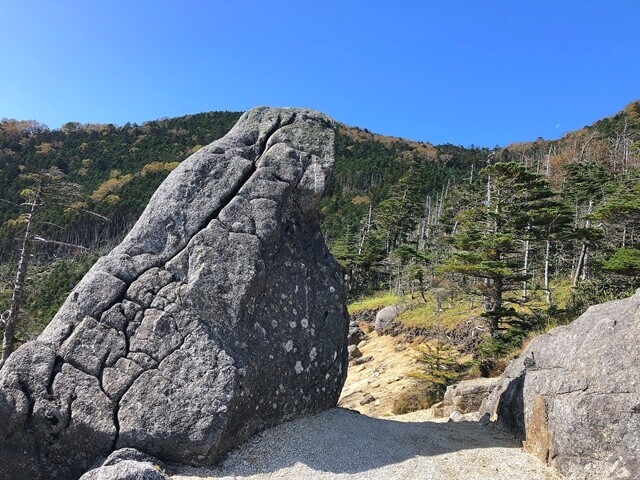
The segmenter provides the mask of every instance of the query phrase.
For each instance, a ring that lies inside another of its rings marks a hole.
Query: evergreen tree
[[[419,353],[417,360],[421,366],[420,370],[411,374],[416,378],[429,383],[429,390],[426,392],[433,397],[434,402],[442,399],[446,390],[447,386],[454,384],[461,376],[467,365],[459,363],[458,359],[460,355],[451,345],[440,340],[432,344],[428,343],[424,343],[417,347]]]
[[[455,234],[449,240],[453,248],[452,256],[440,267],[440,272],[453,272],[480,280],[473,284],[483,298],[484,314],[489,320],[492,335],[497,335],[501,327],[501,321],[517,317],[513,305],[525,303],[528,298],[508,296],[510,292],[520,290],[530,277],[528,259],[536,241],[542,237],[545,224],[545,210],[550,207],[553,195],[544,176],[530,172],[522,165],[513,162],[507,163],[499,162],[482,170],[480,180],[487,185],[486,196],[475,200],[475,204],[461,211],[456,218],[457,226]]]
[[[577,243],[577,255],[573,263],[573,286],[575,287],[589,276],[589,255],[591,249],[601,237],[601,231],[593,227],[592,222],[594,212],[597,206],[611,189],[612,184],[609,173],[605,166],[594,162],[584,162],[580,163],[573,163],[565,165],[566,175],[563,194],[574,206],[574,237]]]
[[[387,252],[390,252],[401,243],[407,240],[407,236],[415,229],[422,208],[421,203],[420,187],[415,174],[415,168],[411,168],[409,173],[403,176],[392,188],[392,193],[388,198],[381,202],[376,212],[376,225],[380,234],[386,238],[386,244]]]

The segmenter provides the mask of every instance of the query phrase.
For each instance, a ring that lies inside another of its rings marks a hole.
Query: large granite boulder
[[[630,298],[594,306],[570,325],[558,327],[532,341],[520,357],[509,365],[502,378],[502,382],[492,393],[484,409],[523,439],[525,448],[556,467],[559,472],[570,478],[591,479],[639,479],[640,473],[640,290]]]
[[[309,110],[259,108],[244,114],[233,129],[223,138],[197,151],[167,177],[125,240],[88,272],[38,339],[19,348],[0,371],[0,479],[77,479],[98,459],[119,448],[131,447],[164,461],[207,464],[260,429],[336,405],[346,374],[348,317],[345,305],[345,291],[338,265],[325,246],[319,226],[318,205],[334,163],[334,123],[324,115]]]

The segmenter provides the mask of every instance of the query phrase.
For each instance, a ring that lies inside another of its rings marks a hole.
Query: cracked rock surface
[[[632,297],[591,307],[570,325],[558,327],[534,339],[520,357],[512,362],[503,375],[501,383],[491,394],[483,409],[523,439],[525,448],[551,464],[562,474],[569,478],[592,479],[640,479],[640,330],[640,289]]]
[[[245,113],[228,135],[196,152],[167,177],[125,240],[88,272],[38,339],[17,349],[0,372],[0,479],[77,479],[100,458],[127,446],[164,461],[206,465],[260,429],[335,405],[346,375],[348,322],[344,287],[337,264],[326,247],[319,227],[318,204],[333,166],[334,123],[321,113],[300,109],[260,108]]]

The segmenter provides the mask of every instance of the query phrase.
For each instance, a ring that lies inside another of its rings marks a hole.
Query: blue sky
[[[121,124],[214,110],[245,110],[258,105],[301,106],[318,109],[343,122],[379,133],[438,143],[491,146],[543,137],[552,139],[614,113],[640,97],[640,0],[439,1],[273,0],[179,1],[121,0],[0,0],[0,117],[39,120],[55,128],[68,121]]]

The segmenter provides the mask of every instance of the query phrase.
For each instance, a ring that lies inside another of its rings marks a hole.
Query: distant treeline
[[[636,286],[640,269],[640,180],[640,103],[633,103],[620,113],[555,141],[541,140],[492,149],[431,144],[378,135],[362,129],[342,126],[337,131],[335,172],[321,206],[322,226],[328,243],[344,269],[351,297],[355,298],[384,288],[418,295],[428,290],[442,296],[468,297],[470,303],[480,303],[496,337],[515,325],[529,325],[533,309],[540,319],[555,310],[554,286],[571,284],[577,312],[588,303],[625,294]],[[0,278],[9,279],[0,294],[0,303],[8,301],[11,280],[25,224],[25,199],[35,195],[37,172],[51,171],[72,195],[43,202],[34,225],[42,241],[35,250],[27,312],[38,326],[46,324],[60,300],[90,263],[91,252],[110,247],[128,231],[165,175],[196,150],[225,134],[239,118],[239,112],[213,112],[122,126],[69,123],[53,130],[35,121],[1,120],[0,130]],[[82,268],[60,266],[81,257]],[[55,282],[46,282],[47,275],[55,275]],[[43,305],[43,298],[51,299],[52,306]],[[37,293],[46,284],[46,296]]]

